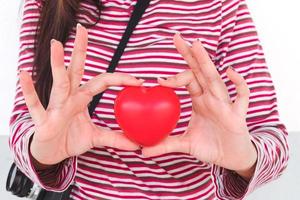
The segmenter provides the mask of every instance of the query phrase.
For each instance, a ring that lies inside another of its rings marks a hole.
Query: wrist
[[[31,136],[29,143],[29,156],[32,163],[36,170],[44,170],[51,169],[59,165],[59,163],[55,164],[44,164],[38,161],[32,154],[32,144],[33,136]]]
[[[45,164],[43,164],[36,160],[32,155],[30,151],[29,152],[30,159],[34,167],[37,171],[51,169],[57,167],[59,164],[60,163],[51,165]]]
[[[249,166],[244,168],[244,169],[235,170],[235,172],[243,178],[248,181],[250,181],[250,180],[253,176],[254,175],[257,163],[258,154],[255,146],[251,141],[250,153],[249,154]]]

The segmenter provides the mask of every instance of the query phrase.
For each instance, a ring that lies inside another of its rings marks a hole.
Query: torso
[[[94,148],[78,157],[78,167],[75,179],[75,186],[71,195],[73,199],[216,199],[215,193],[216,187],[211,171],[211,166],[196,159],[189,155],[178,153],[172,153],[153,158],[146,158],[142,156],[141,151],[130,152],[112,148],[104,147],[102,148]],[[144,86],[153,86],[158,84],[155,78],[171,76],[188,69],[187,64],[175,48],[173,41],[174,34],[179,31],[186,40],[191,42],[199,38],[203,43],[214,61],[221,30],[221,1],[207,0],[189,1],[177,0],[152,0],[144,15],[137,26],[115,71],[127,73],[139,78],[146,79]],[[100,21],[94,26],[88,29],[89,33],[89,41],[85,72],[82,82],[83,84],[93,77],[106,71],[113,54],[125,29],[136,0],[104,0]],[[92,119],[95,124],[115,130],[120,130],[114,115],[113,104],[117,93],[123,87],[112,87],[106,90],[95,111]],[[181,110],[180,120],[171,134],[175,135],[182,134],[186,129],[191,116],[192,106],[190,97],[186,89],[182,87],[174,90],[180,98]],[[72,32],[66,46],[66,64],[69,62],[75,34]],[[83,7],[92,5],[83,2]],[[84,21],[79,15],[79,21]]]

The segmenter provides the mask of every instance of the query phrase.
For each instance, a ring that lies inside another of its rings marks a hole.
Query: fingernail
[[[137,79],[141,82],[144,82],[146,80],[139,78],[141,79]]]
[[[51,45],[55,42],[57,41],[55,39],[51,39],[50,43]]]
[[[229,68],[233,71],[235,71],[235,70],[230,64]]]
[[[21,68],[18,73],[19,77],[20,75],[21,74],[23,70]]]
[[[77,23],[77,29],[81,27],[83,26],[79,23]]]
[[[182,40],[185,40],[181,33],[179,31],[178,34]]]
[[[198,43],[201,42],[199,38],[198,37],[195,41],[194,39],[194,43]]]

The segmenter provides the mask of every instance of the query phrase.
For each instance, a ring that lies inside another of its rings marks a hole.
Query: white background
[[[268,199],[279,200],[283,199],[294,200],[300,199],[300,193],[299,189],[300,185],[300,174],[298,164],[300,161],[300,119],[299,121],[300,101],[300,51],[297,49],[300,48],[300,25],[299,21],[300,17],[300,2],[296,0],[277,1],[271,0],[250,0],[248,3],[260,37],[266,56],[269,68],[277,91],[279,108],[281,118],[287,127],[290,134],[290,147],[291,151],[288,169],[281,179],[265,186],[250,195],[249,199],[256,200],[263,200]],[[15,90],[18,48],[18,29],[20,21],[20,13],[19,11],[20,1],[12,0],[0,0],[0,96],[0,135],[9,135],[9,129],[8,127],[10,114],[12,109]],[[7,194],[1,192],[3,188],[4,184],[1,183],[0,197]]]

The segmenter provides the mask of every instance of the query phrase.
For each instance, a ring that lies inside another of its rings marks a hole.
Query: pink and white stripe
[[[178,153],[172,153],[150,158],[143,157],[140,151],[129,152],[107,147],[92,149],[84,154],[67,160],[57,169],[50,172],[37,172],[32,166],[28,150],[29,138],[34,132],[34,125],[29,114],[18,81],[16,85],[16,94],[10,122],[10,146],[19,168],[33,180],[48,190],[63,191],[73,181],[75,186],[71,194],[71,199],[211,199],[241,199],[256,188],[280,176],[287,164],[288,156],[287,131],[279,119],[276,100],[276,95],[255,28],[247,7],[245,0],[152,0],[149,7],[134,32],[120,61],[116,71],[127,73],[146,80],[145,86],[153,86],[157,84],[156,78],[172,76],[189,68],[181,56],[176,50],[172,40],[174,33],[179,32],[189,42],[200,39],[209,53],[228,89],[230,96],[234,101],[236,94],[235,87],[226,76],[225,71],[228,66],[232,66],[246,79],[251,92],[247,121],[252,140],[258,151],[258,162],[253,179],[248,183],[236,174],[221,167],[204,163],[189,155]],[[105,72],[122,35],[125,29],[136,0],[104,0],[100,23],[89,29],[89,41],[86,64],[82,84],[98,74]],[[23,22],[20,32],[20,52],[18,69],[32,71],[33,55],[33,42],[41,7],[39,0],[26,0],[24,6]],[[117,93],[123,87],[111,87],[104,94],[96,109],[93,119],[94,124],[116,130],[120,129],[114,118],[113,104]],[[181,134],[186,130],[191,114],[191,100],[186,88],[177,88],[176,92],[180,99],[182,111],[178,125],[171,134],[175,135]],[[93,22],[97,17],[96,8],[87,0],[83,0],[77,17],[79,22]],[[69,65],[75,34],[73,30],[65,46],[65,62]]]

